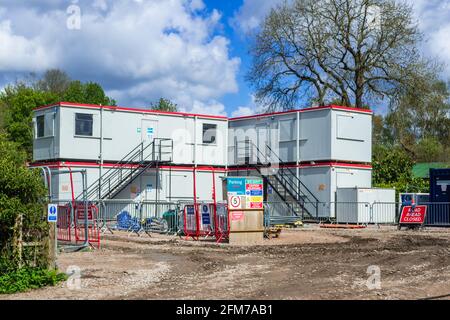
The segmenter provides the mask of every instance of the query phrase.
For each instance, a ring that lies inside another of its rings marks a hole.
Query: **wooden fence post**
[[[18,264],[18,268],[22,268],[23,264],[23,229],[23,215],[21,212],[16,218],[14,226],[14,234],[12,243],[13,247],[13,255],[15,259],[17,259]]]

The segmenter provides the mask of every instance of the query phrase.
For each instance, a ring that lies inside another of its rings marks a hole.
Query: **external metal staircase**
[[[113,198],[133,181],[149,168],[158,168],[160,164],[172,162],[173,150],[173,139],[154,138],[152,142],[142,142],[134,148],[96,181],[89,186],[87,190],[87,198],[90,200],[104,200]],[[76,200],[81,200],[82,196],[80,194]]]
[[[296,216],[302,217],[306,220],[314,220],[318,219],[319,200],[306,186],[279,156],[273,150],[270,146],[266,145],[263,152],[253,143],[248,140],[238,142],[237,148],[238,164],[242,164],[246,166],[254,168],[263,177],[265,181],[286,205],[287,208]]]

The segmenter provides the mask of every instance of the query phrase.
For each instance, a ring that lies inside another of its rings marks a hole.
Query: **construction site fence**
[[[125,231],[138,234],[145,233],[158,233],[175,234],[179,231],[180,225],[179,204],[174,202],[161,202],[143,201],[121,200],[103,200],[98,202],[100,207],[99,223],[103,232],[108,231],[112,232],[117,231]]]
[[[86,241],[86,234],[90,244],[94,246],[100,246],[101,234],[106,232],[125,231],[131,234],[156,233],[191,236],[194,238],[214,236],[219,242],[227,238],[229,230],[229,219],[226,201],[216,202],[216,213],[212,201],[197,201],[197,211],[195,211],[193,201],[161,202],[147,201],[126,200],[113,200],[91,201],[87,202],[87,220],[85,216],[84,202],[67,200],[53,201],[58,204],[57,236],[60,242],[79,244]],[[358,202],[315,202],[305,203],[300,207],[298,203],[278,202],[264,202],[264,223],[265,227],[284,224],[292,224],[300,221],[305,222],[349,224],[361,224],[394,225],[398,223],[400,214],[405,203],[393,202],[376,202],[372,203]],[[442,203],[430,202],[418,204],[427,206],[426,226],[435,226],[450,227],[450,203]],[[304,210],[311,207],[315,210]]]
[[[411,205],[410,203],[390,202],[306,202],[301,206],[297,203],[275,202],[267,202],[264,204],[265,214],[265,226],[281,224],[289,224],[297,221],[314,222],[329,222],[341,224],[362,224],[393,225],[398,224],[399,219],[403,206]],[[433,226],[450,227],[450,203],[438,202],[423,202],[415,205],[422,205],[427,207],[427,212],[425,220],[425,226]]]
[[[101,232],[99,224],[99,209],[96,203],[79,201],[67,201],[57,200],[51,202],[57,205],[58,209],[57,221],[56,222],[58,243],[69,245],[80,245],[84,244],[96,247],[100,247],[101,236]]]

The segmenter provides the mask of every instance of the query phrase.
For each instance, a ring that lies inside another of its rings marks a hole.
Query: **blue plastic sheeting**
[[[116,229],[119,230],[127,230],[136,231],[140,230],[141,226],[137,218],[132,218],[128,211],[122,211],[121,213],[117,215],[117,222]]]

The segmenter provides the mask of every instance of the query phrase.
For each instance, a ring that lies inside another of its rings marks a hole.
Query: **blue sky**
[[[0,88],[32,72],[39,74],[50,68],[60,68],[66,70],[74,79],[98,81],[120,105],[132,107],[144,107],[161,97],[166,97],[176,102],[182,110],[204,113],[223,114],[234,116],[254,113],[258,108],[252,98],[252,92],[244,78],[252,61],[248,54],[250,37],[269,10],[283,0],[0,0]],[[450,78],[450,0],[407,0],[414,4],[416,17],[426,39],[422,49],[424,54],[438,57],[448,65],[444,77]]]

